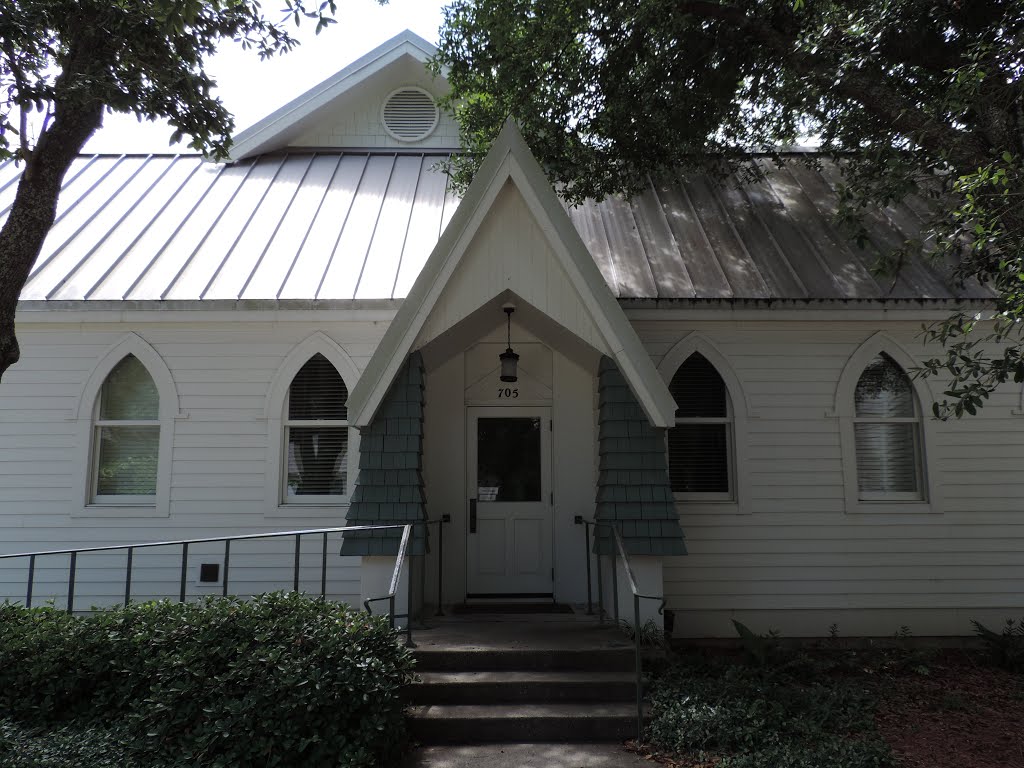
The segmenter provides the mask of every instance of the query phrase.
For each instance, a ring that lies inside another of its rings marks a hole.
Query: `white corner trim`
[[[875,513],[888,514],[911,513],[941,513],[944,509],[936,457],[938,453],[936,421],[931,415],[934,394],[920,377],[913,377],[907,372],[918,366],[918,361],[902,346],[886,333],[877,332],[864,341],[850,356],[837,382],[834,406],[831,412],[839,421],[841,455],[844,484],[845,509],[847,513]],[[924,499],[916,502],[879,501],[863,501],[859,498],[853,421],[854,415],[854,396],[857,382],[869,362],[883,352],[893,359],[907,374],[916,396],[921,416],[921,452]]]
[[[667,388],[679,367],[695,352],[700,354],[710,362],[722,378],[730,398],[733,412],[733,433],[732,438],[733,454],[730,458],[734,476],[734,499],[727,501],[688,500],[680,496],[676,497],[677,509],[684,513],[701,514],[713,512],[720,513],[743,514],[749,512],[750,489],[749,485],[748,436],[747,420],[752,417],[750,405],[743,385],[726,357],[708,337],[697,331],[691,331],[679,341],[665,354],[658,367],[658,371]]]
[[[138,334],[130,332],[108,348],[94,367],[81,392],[71,417],[76,423],[76,441],[73,486],[76,497],[71,506],[71,516],[94,517],[165,517],[169,515],[169,504],[175,422],[187,416],[180,411],[177,390],[170,370],[158,352]],[[145,366],[158,391],[160,431],[158,450],[157,485],[152,505],[116,505],[92,504],[92,468],[94,464],[93,423],[96,401],[103,384],[112,370],[128,355],[134,355]]]
[[[305,504],[287,505],[282,502],[282,481],[284,404],[292,380],[309,359],[319,352],[338,370],[350,393],[360,378],[360,370],[342,346],[321,331],[316,331],[294,347],[281,363],[271,380],[264,406],[264,415],[267,425],[267,443],[265,473],[264,518],[281,520],[289,516],[296,518],[306,515],[333,516],[339,508],[347,508],[350,494],[337,504],[325,505]],[[358,470],[359,432],[351,426],[348,431],[348,454],[347,489],[351,491]]]
[[[561,266],[565,269],[603,339],[608,354],[615,360],[652,424],[661,428],[674,424],[675,403],[636,334],[597,267],[515,124],[508,121],[495,143],[371,359],[359,384],[350,391],[350,423],[359,427],[368,425],[432,310],[502,188],[509,182],[515,185],[545,236]]]

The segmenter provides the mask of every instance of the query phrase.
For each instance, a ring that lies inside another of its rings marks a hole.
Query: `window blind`
[[[668,457],[670,484],[674,493],[726,494],[730,493],[730,443],[731,425],[729,421],[728,395],[722,378],[713,365],[699,353],[693,353],[676,371],[669,388],[676,402],[676,426],[668,430]]]
[[[156,492],[160,427],[158,422],[159,398],[155,384],[144,365],[134,355],[128,355],[116,365],[105,380],[100,392],[95,437],[95,496],[153,496]]]
[[[728,437],[729,423],[701,424],[690,423],[679,425],[668,430],[669,461],[669,472],[672,491],[680,493],[729,493],[729,452]]]
[[[292,382],[289,392],[288,420],[346,420],[348,391],[343,379],[330,361],[318,352],[298,372]]]
[[[348,429],[346,424],[348,391],[343,379],[331,363],[322,355],[316,354],[302,367],[293,380],[289,390],[286,430],[286,496],[344,495],[347,489]]]
[[[727,417],[727,398],[724,383],[714,366],[704,357],[698,353],[694,353],[677,369],[669,388],[677,406],[676,418],[699,417]]]
[[[155,384],[144,365],[134,355],[128,355],[111,370],[102,387],[100,395],[99,417],[101,421],[114,420],[158,420],[159,398]]]
[[[918,442],[919,426],[914,394],[910,380],[898,364],[885,354],[880,354],[867,365],[858,382],[855,391],[855,418],[854,431],[857,468],[858,489],[861,494],[919,495],[920,491],[920,452]]]

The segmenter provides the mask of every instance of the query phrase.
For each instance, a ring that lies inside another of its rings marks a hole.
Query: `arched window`
[[[95,405],[93,439],[92,502],[102,504],[151,504],[156,497],[160,439],[160,405],[157,387],[143,363],[133,355],[128,354],[112,369],[104,381]]]
[[[854,394],[854,432],[858,495],[861,500],[921,500],[923,496],[921,429],[920,410],[911,381],[903,370],[893,359],[883,352],[875,356],[868,364],[858,379]]]
[[[348,494],[348,435],[347,406],[348,390],[342,377],[327,358],[317,352],[306,362],[294,377],[289,387],[285,407],[284,436],[283,501],[289,503],[313,502],[321,503],[334,497],[340,498]]]
[[[694,352],[679,367],[672,378],[669,389],[676,402],[676,426],[668,430],[669,473],[672,491],[688,498],[712,500],[729,500],[734,498],[735,490],[733,456],[733,415],[729,395],[722,377],[711,363],[700,353]]]

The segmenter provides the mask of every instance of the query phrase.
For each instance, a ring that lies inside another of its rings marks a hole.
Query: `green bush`
[[[873,728],[874,698],[855,680],[840,676],[817,679],[817,672],[795,661],[772,667],[759,662],[742,664],[732,659],[707,659],[692,657],[681,659],[653,683],[651,722],[648,733],[651,744],[658,749],[725,768],[872,768],[893,765],[892,754]]]
[[[146,765],[259,766],[381,766],[393,760],[405,743],[401,690],[412,678],[412,655],[396,641],[384,617],[370,617],[344,606],[279,592],[247,601],[212,598],[199,603],[145,603],[74,619],[52,609],[26,610],[9,604],[0,607],[0,712],[31,725],[93,722],[123,730],[127,751],[144,756]]]
[[[95,725],[73,723],[51,728],[27,727],[13,721],[0,719],[0,764],[6,768],[149,768],[149,764],[138,761],[124,746],[122,736],[118,732]]]

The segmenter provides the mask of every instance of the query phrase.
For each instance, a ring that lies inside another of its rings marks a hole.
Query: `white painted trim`
[[[111,517],[124,518],[147,517],[165,517],[169,515],[170,484],[173,460],[174,428],[176,420],[188,417],[179,410],[179,400],[175,384],[169,368],[157,351],[140,336],[130,332],[108,348],[94,367],[82,390],[71,416],[76,423],[76,442],[73,485],[76,495],[71,508],[72,517]],[[159,437],[156,493],[151,503],[133,504],[92,504],[92,469],[94,465],[94,420],[95,406],[101,387],[110,373],[127,355],[133,355],[145,366],[158,391],[160,433]]]
[[[264,517],[272,519],[293,519],[297,516],[338,518],[340,509],[347,510],[358,467],[359,445],[359,434],[349,418],[347,489],[349,493],[328,503],[317,503],[304,500],[299,503],[286,504],[282,500],[283,496],[282,473],[284,406],[291,382],[305,363],[319,352],[335,367],[348,388],[350,397],[353,388],[360,378],[359,368],[342,346],[321,331],[316,331],[294,347],[285,358],[271,380],[264,406],[264,416],[267,421],[267,437]]]
[[[934,398],[933,394],[922,378],[907,374],[915,393],[921,416],[920,443],[923,500],[906,501],[896,500],[863,500],[859,499],[854,431],[854,396],[857,383],[869,362],[883,351],[907,372],[919,366],[918,360],[885,332],[877,332],[867,339],[851,354],[837,382],[834,406],[825,416],[839,418],[841,454],[844,484],[845,509],[847,513],[903,514],[910,513],[942,513],[941,485],[938,478],[938,469],[935,457],[938,446],[934,419],[930,416]]]
[[[696,330],[686,335],[667,352],[658,366],[658,371],[666,385],[670,384],[678,368],[695,352],[700,354],[712,364],[722,378],[730,398],[732,409],[732,441],[733,451],[732,462],[734,487],[733,498],[719,501],[684,497],[676,494],[676,508],[682,514],[750,514],[750,500],[747,418],[755,418],[740,379],[726,357],[708,337]]]
[[[238,133],[234,140],[229,159],[234,162],[270,149],[300,123],[405,55],[425,64],[437,53],[436,47],[409,30],[405,30],[355,61],[248,128]]]
[[[614,359],[653,426],[666,427],[674,423],[675,402],[593,260],[515,124],[510,120],[504,127],[447,228],[442,235],[365,370],[362,382],[350,391],[350,423],[360,427],[369,425],[385,394],[412,347],[427,318],[502,188],[510,180],[518,189],[560,263],[575,286],[605,344],[603,351]]]

